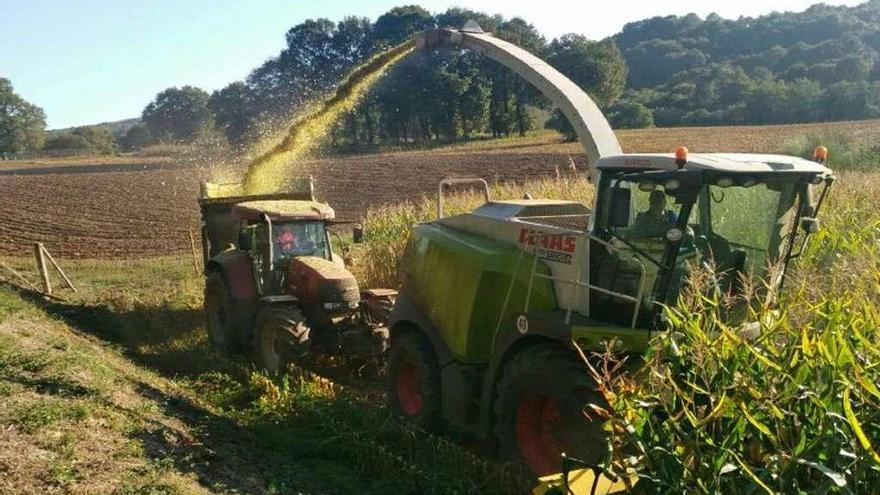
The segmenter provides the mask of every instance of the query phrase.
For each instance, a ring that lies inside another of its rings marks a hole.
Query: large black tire
[[[254,359],[258,366],[271,373],[282,371],[287,368],[288,364],[302,358],[307,354],[310,330],[300,309],[286,303],[261,307],[258,311],[255,327],[253,349]]]
[[[389,406],[396,416],[427,431],[435,432],[440,429],[441,420],[440,371],[437,359],[430,342],[420,331],[406,331],[393,337],[387,363],[388,390],[387,395]]]
[[[608,409],[607,403],[597,391],[595,382],[588,374],[587,368],[571,350],[548,345],[529,348],[517,354],[507,362],[497,387],[494,408],[496,421],[494,430],[499,443],[499,453],[503,459],[522,462],[536,474],[542,476],[562,471],[561,454],[565,453],[592,464],[600,464],[608,451],[607,435],[602,428],[602,422],[587,404],[593,404]],[[592,422],[584,413],[589,413]]]
[[[220,271],[213,271],[208,273],[205,281],[204,310],[206,317],[206,326],[210,344],[214,351],[223,354],[229,353],[234,348],[237,317],[235,305],[230,291]]]

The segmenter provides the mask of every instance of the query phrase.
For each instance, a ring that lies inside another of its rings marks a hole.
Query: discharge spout
[[[525,50],[482,31],[476,23],[470,22],[461,29],[447,28],[428,30],[420,34],[416,41],[416,47],[426,49],[455,48],[467,48],[483,55],[507,67],[530,83],[556,105],[570,122],[587,156],[589,166],[594,167],[600,157],[622,154],[621,146],[606,118],[594,101],[576,84],[544,61]]]

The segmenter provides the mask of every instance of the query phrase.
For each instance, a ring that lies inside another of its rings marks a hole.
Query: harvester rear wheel
[[[206,324],[210,345],[214,351],[223,354],[230,352],[233,347],[236,323],[236,315],[234,301],[222,274],[216,270],[208,273],[205,283],[204,304],[204,309],[206,317]]]
[[[565,453],[590,463],[600,463],[607,451],[607,437],[602,427],[602,421],[588,405],[592,403],[607,410],[608,404],[596,390],[596,384],[589,376],[585,365],[570,351],[560,347],[542,346],[527,349],[513,357],[505,366],[503,374],[498,384],[494,408],[496,416],[495,432],[500,444],[500,454],[504,459],[521,461],[539,476],[561,472],[561,454]]]
[[[269,372],[283,371],[289,363],[305,356],[308,350],[308,343],[310,330],[299,308],[288,305],[273,305],[260,308],[257,315],[255,327],[253,348],[255,361],[260,367]]]
[[[431,344],[424,335],[416,331],[409,331],[393,336],[387,366],[388,388],[388,402],[395,415],[428,431],[437,431],[440,423],[440,372],[438,363]]]

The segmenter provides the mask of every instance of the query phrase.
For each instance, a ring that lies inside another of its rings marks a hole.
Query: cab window
[[[282,223],[273,225],[273,248],[276,260],[286,259],[299,256],[314,256],[329,259],[329,251],[323,222],[312,221],[314,222],[300,222]]]

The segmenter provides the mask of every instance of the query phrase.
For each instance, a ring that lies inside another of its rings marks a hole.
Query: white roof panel
[[[715,153],[694,153],[689,155],[684,170],[711,170],[734,173],[777,172],[792,172],[825,174],[830,175],[832,171],[820,163],[792,156],[761,154]],[[630,168],[635,169],[673,170],[679,169],[675,162],[675,156],[671,154],[626,154],[621,155],[602,157],[596,166],[601,169],[613,168],[618,169]]]

